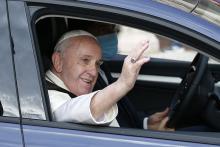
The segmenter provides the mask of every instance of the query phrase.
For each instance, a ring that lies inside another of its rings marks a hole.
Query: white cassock
[[[72,98],[66,93],[54,90],[48,90],[51,107],[53,118],[53,120],[58,121],[67,122],[71,122],[87,124],[100,125],[107,125],[116,127],[120,127],[116,119],[116,117],[118,113],[118,109],[117,104],[112,107],[108,112],[105,112],[103,116],[97,120],[93,117],[90,110],[90,106],[91,100],[93,97],[98,91]],[[64,85],[63,81],[49,70],[46,73],[46,80],[64,89],[69,91],[67,87]]]

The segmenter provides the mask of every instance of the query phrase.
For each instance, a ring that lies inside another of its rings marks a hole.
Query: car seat
[[[38,21],[36,25],[36,29],[38,40],[39,45],[42,58],[44,67],[44,71],[46,71],[50,68],[52,64],[51,59],[52,53],[57,41],[58,41],[59,37],[66,32],[67,32],[67,26],[65,18],[55,17],[48,17],[50,18],[45,18],[41,20]]]

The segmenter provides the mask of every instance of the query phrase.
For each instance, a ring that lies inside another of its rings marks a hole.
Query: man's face
[[[60,74],[61,78],[66,86],[68,87],[71,92],[78,96],[84,94],[86,94],[92,92],[92,90],[96,82],[98,75],[99,66],[101,61],[101,49],[100,47],[94,38],[88,37],[83,36],[85,37],[80,36],[82,37],[76,37],[71,39],[72,42],[74,42],[74,45],[70,45],[68,48],[64,50],[63,57],[61,57],[62,67],[62,69]]]

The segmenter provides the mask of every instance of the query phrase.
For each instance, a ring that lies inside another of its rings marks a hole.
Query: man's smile
[[[88,85],[91,85],[93,83],[93,79],[89,78],[80,78],[82,81]]]

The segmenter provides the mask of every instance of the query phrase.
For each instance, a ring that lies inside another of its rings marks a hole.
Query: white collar
[[[58,86],[68,91],[70,91],[66,86],[63,81],[50,70],[49,69],[46,73],[46,80],[57,85]]]

